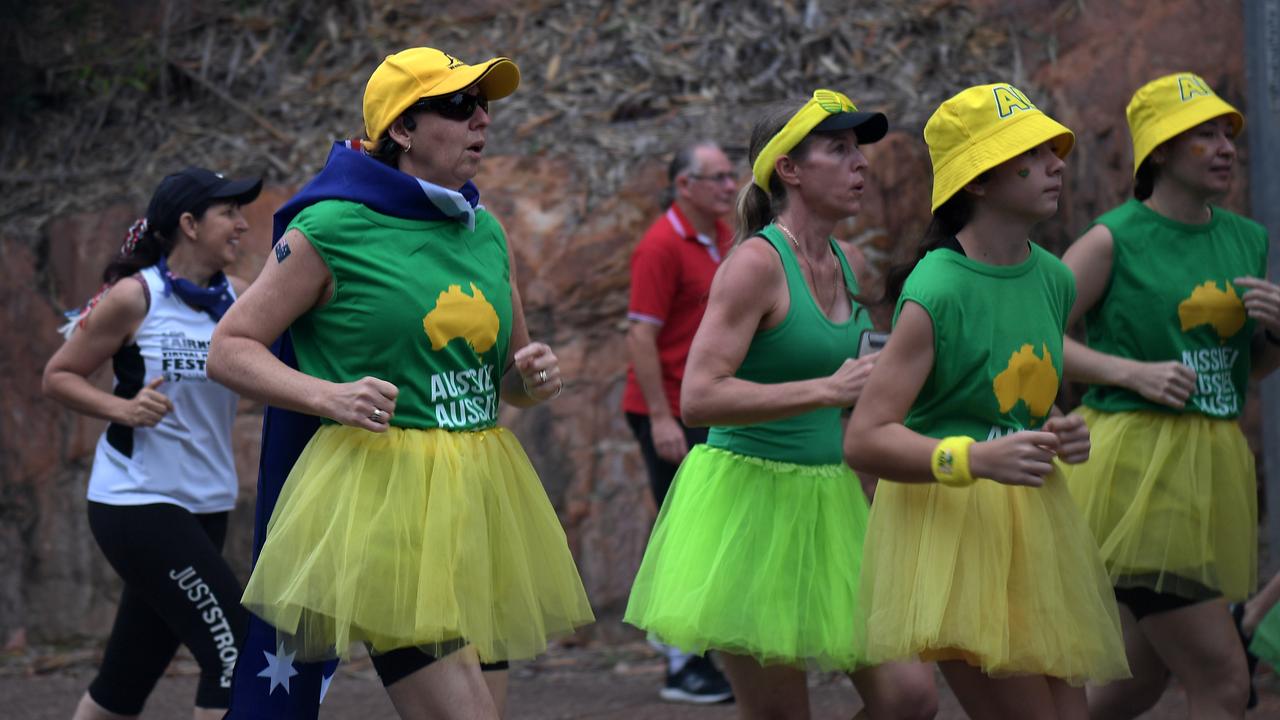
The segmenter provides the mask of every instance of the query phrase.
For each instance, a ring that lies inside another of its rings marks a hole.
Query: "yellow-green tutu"
[[[1257,534],[1256,479],[1253,456],[1236,421],[1210,418],[1197,413],[1177,414],[1154,412],[1101,412],[1087,407],[1077,410],[1089,426],[1092,446],[1090,461],[1066,470],[1070,490],[1096,539],[1109,572],[1116,587],[1142,587],[1199,601],[1221,596],[1242,601],[1255,590],[1257,578]]]
[[[862,583],[868,661],[874,663],[920,657],[926,661],[963,660],[994,677],[1041,673],[1079,685],[1087,681],[1099,683],[1130,676],[1113,591],[1095,545],[1071,499],[1061,475],[1054,472],[1040,488],[1005,486],[986,479],[964,488],[880,481],[872,508],[864,553]]]
[[[245,606],[277,628],[299,659],[310,660],[346,655],[352,642],[366,643],[374,654],[413,645],[440,656],[463,641],[475,645],[483,662],[529,658],[544,650],[548,639],[594,620],[560,524],[531,465],[515,437],[502,427],[475,432],[389,428],[384,434],[327,424],[314,435],[289,475],[269,524],[267,537],[244,595]]]
[[[803,465],[760,459],[698,444],[684,460],[661,510],[631,593],[624,620],[656,635],[661,641],[698,654],[710,649],[754,657],[763,664],[816,665],[825,669],[852,670],[861,664],[862,634],[856,611],[860,559],[868,509],[857,478],[845,465]]]

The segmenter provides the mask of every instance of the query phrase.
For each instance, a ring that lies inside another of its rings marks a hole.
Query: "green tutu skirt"
[[[698,444],[684,460],[659,515],[631,594],[624,620],[657,636],[661,641],[696,654],[711,649],[755,658],[762,664],[804,665],[812,663],[824,669],[852,670],[861,665],[864,632],[857,622],[858,583],[868,507],[856,476],[844,465],[802,465],[759,459]]]

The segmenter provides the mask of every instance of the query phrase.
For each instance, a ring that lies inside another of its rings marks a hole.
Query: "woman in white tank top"
[[[88,488],[89,524],[100,547],[124,582],[118,613],[99,673],[80,701],[74,716],[77,720],[136,716],[180,643],[188,646],[202,667],[195,702],[195,718],[220,718],[228,706],[232,670],[248,618],[238,601],[242,588],[221,555],[227,518],[235,503],[238,484],[230,440],[237,395],[206,377],[205,362],[214,325],[248,283],[223,273],[237,257],[237,245],[249,228],[239,208],[258,197],[260,179],[230,181],[211,171],[192,167],[166,177],[153,194],[146,217],[132,226],[119,253],[105,269],[103,289],[63,328],[68,340],[45,365],[43,392],[72,410],[110,421],[97,446]],[[115,372],[111,393],[88,381],[89,376],[110,359]]]

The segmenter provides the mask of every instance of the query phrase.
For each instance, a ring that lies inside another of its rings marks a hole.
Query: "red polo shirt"
[[[715,240],[698,234],[678,207],[674,204],[651,225],[635,249],[631,261],[631,290],[628,318],[633,322],[651,323],[660,327],[657,337],[657,346],[665,392],[673,415],[680,418],[679,399],[684,369],[694,335],[706,309],[711,282],[721,260],[728,253],[732,240],[732,234],[727,224],[717,219]],[[633,366],[629,366],[623,398],[623,410],[631,413],[648,414],[648,408],[636,378]]]

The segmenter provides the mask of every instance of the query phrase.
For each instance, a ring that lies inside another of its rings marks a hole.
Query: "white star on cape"
[[[336,674],[336,668],[335,666],[333,673],[322,677],[322,682],[319,702],[323,703],[328,690]]]
[[[276,656],[263,650],[268,665],[258,673],[257,677],[269,678],[270,684],[268,692],[269,696],[278,685],[283,687],[287,695],[290,691],[290,678],[300,673],[293,666],[293,659],[296,653],[285,653],[283,643],[279,643]]]

